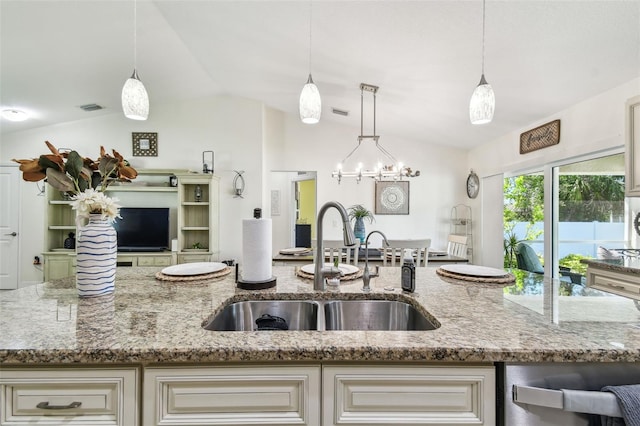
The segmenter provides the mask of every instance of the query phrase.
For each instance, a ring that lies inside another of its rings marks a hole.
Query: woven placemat
[[[438,268],[436,271],[437,274],[446,277],[470,282],[483,283],[492,283],[499,284],[510,283],[515,281],[515,277],[512,273],[508,273],[504,276],[500,277],[486,277],[472,276],[454,273]]]
[[[358,272],[357,272],[339,277],[341,281],[346,281],[355,280],[362,277],[363,273],[363,269],[359,268]],[[314,274],[307,273],[301,270],[302,269],[297,269],[299,270],[296,270],[296,275],[302,278],[312,279],[313,281],[314,277]]]
[[[212,273],[202,274],[187,276],[175,276],[163,274],[162,272],[157,272],[155,276],[156,280],[175,282],[183,282],[198,281],[216,278],[223,277],[231,272],[231,267],[225,267],[224,269]]]

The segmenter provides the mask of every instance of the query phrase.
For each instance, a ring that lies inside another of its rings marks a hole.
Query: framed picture
[[[157,133],[153,133],[149,132],[140,133],[132,132],[132,150],[133,156],[158,156],[158,150]]]
[[[409,215],[409,181],[376,181],[375,186],[375,213],[382,215]]]

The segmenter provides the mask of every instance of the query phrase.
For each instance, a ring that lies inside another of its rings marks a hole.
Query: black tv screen
[[[121,208],[120,213],[121,219],[117,219],[114,224],[117,234],[118,251],[138,252],[149,251],[163,251],[169,249],[169,237],[170,229],[169,208]]]

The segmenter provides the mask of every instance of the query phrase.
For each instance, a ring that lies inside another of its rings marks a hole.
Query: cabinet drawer
[[[2,403],[0,410],[0,425],[60,424],[89,426],[96,425],[119,425],[126,426],[138,424],[137,394],[137,369],[64,369],[3,369],[0,381],[0,399]]]
[[[167,266],[171,265],[171,256],[139,256],[137,261],[138,266]]]
[[[323,371],[323,425],[373,425],[377,424],[420,425],[495,425],[495,374],[493,366],[483,367],[411,367],[395,366],[391,367],[377,366],[324,366]]]
[[[181,254],[179,255],[178,256],[178,263],[184,263],[203,262],[207,262],[211,261],[211,255],[209,254],[191,254],[187,255]]]
[[[144,425],[255,425],[259,424],[282,425],[319,425],[320,375],[320,366],[291,367],[264,366],[259,368],[250,367],[198,368],[145,368],[144,393]]]
[[[631,276],[609,271],[597,269],[589,267],[587,273],[587,282],[590,287],[618,295],[640,300],[640,278],[632,278]]]

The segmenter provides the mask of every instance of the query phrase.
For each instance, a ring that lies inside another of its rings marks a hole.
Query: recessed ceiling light
[[[8,120],[17,122],[26,120],[29,118],[28,114],[23,111],[12,109],[6,109],[2,111],[2,117],[3,117]]]

